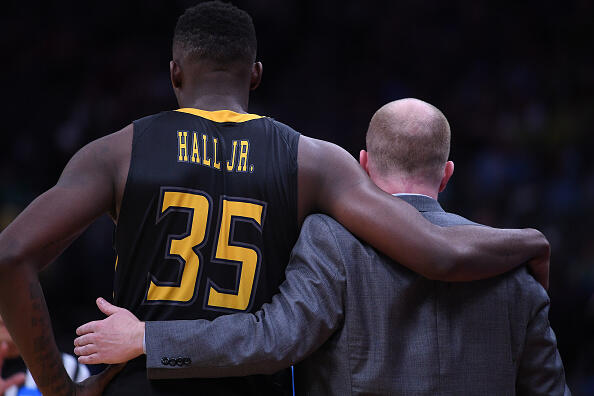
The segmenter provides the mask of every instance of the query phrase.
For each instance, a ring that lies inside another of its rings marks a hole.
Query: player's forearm
[[[16,264],[10,267],[5,260],[0,268],[0,313],[18,348],[33,376],[38,387],[43,395],[58,396],[71,395],[73,391],[73,384],[63,366],[61,356],[56,346],[44,296],[37,278],[37,274],[33,266],[22,264]]]
[[[519,230],[504,230],[475,226],[438,227],[425,220],[416,209],[400,200],[385,194],[369,189],[358,189],[354,187],[344,192],[352,197],[343,201],[331,208],[332,215],[356,235],[372,245],[399,263],[428,278],[444,281],[468,281],[482,279],[498,275],[535,259],[541,259],[546,270],[537,280],[546,287],[547,282],[549,245],[545,237],[538,231],[529,229]]]
[[[440,279],[447,275],[457,262],[468,255],[466,248],[462,249],[459,245],[450,245],[447,236],[441,228],[432,224],[427,220],[412,206],[381,191],[368,180],[364,178],[359,185],[353,185],[341,190],[340,194],[349,198],[330,202],[322,209],[327,212],[355,235],[371,245],[398,263],[428,278],[435,279]]]
[[[548,262],[550,251],[549,243],[542,233],[533,229],[496,229],[488,227],[474,226],[457,226],[442,229],[446,238],[449,242],[446,247],[449,252],[448,266],[437,279],[447,281],[468,281],[482,279],[498,275],[533,260],[540,260]]]

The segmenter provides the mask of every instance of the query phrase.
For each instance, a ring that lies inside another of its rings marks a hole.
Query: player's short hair
[[[174,31],[173,44],[174,53],[178,51],[183,51],[198,60],[204,59],[224,64],[240,61],[255,62],[257,43],[255,29],[251,17],[244,11],[231,4],[218,1],[207,1],[189,8],[179,17]]]
[[[416,99],[405,99],[389,103],[378,110],[374,115],[370,123],[366,138],[367,149],[371,164],[376,172],[383,176],[388,176],[392,173],[397,172],[401,174],[433,179],[441,178],[444,165],[448,160],[451,136],[449,123],[441,111],[434,106]]]

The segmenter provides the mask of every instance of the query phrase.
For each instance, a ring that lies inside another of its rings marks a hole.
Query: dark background
[[[259,56],[265,71],[262,85],[253,95],[250,112],[271,116],[305,134],[335,142],[358,157],[370,117],[382,104],[402,97],[417,97],[438,106],[449,119],[453,134],[451,158],[456,164],[456,172],[441,200],[445,207],[479,222],[498,227],[534,227],[543,231],[553,246],[550,295],[552,300],[550,320],[556,332],[570,385],[576,395],[594,394],[594,209],[594,162],[592,153],[594,118],[594,7],[591,1],[530,1],[510,3],[480,0],[436,1],[245,1],[235,2],[253,16],[259,39]],[[148,1],[54,2],[31,1],[4,5],[0,22],[2,100],[0,227],[4,227],[36,196],[53,185],[72,153],[89,141],[124,127],[136,118],[177,106],[168,79],[171,35],[177,16],[194,1]],[[70,352],[75,327],[88,320],[101,317],[94,305],[95,296],[111,297],[114,258],[111,221],[103,217],[41,275],[61,348]]]

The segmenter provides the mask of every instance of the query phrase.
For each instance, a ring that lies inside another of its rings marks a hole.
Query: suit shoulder
[[[429,211],[427,212],[422,212],[422,215],[429,221],[437,225],[444,227],[464,225],[468,225],[483,226],[483,225],[472,221],[466,218],[456,214],[448,212],[436,211]]]
[[[335,240],[337,244],[343,245],[354,242],[361,243],[356,237],[349,232],[346,228],[333,218],[324,214],[315,213],[307,216],[303,224],[301,232],[314,236],[319,239],[331,239]]]
[[[328,231],[351,234],[340,223],[331,217],[327,215],[319,213],[315,213],[307,216],[303,224],[302,229],[309,232],[314,231]]]
[[[523,266],[511,271],[508,275],[508,283],[510,290],[515,297],[522,300],[530,300],[533,304],[537,305],[550,302],[549,297],[546,291],[528,272],[527,267]]]

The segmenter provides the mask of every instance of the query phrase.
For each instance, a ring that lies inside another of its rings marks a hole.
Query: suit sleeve
[[[557,343],[555,335],[549,323],[548,316],[550,301],[544,290],[538,286],[540,296],[535,311],[527,327],[524,348],[520,358],[516,387],[517,395],[572,395],[566,384],[563,364],[557,348]]]
[[[213,321],[199,320],[146,322],[147,375],[150,379],[173,378],[241,376],[256,374],[271,374],[303,359],[320,346],[343,322],[344,311],[343,307],[345,280],[341,251],[329,226],[321,215],[309,216],[304,223],[300,237],[292,253],[291,259],[286,271],[286,279],[275,296],[256,313],[242,313],[221,316]],[[164,357],[190,358],[190,364],[172,366],[164,364]]]

